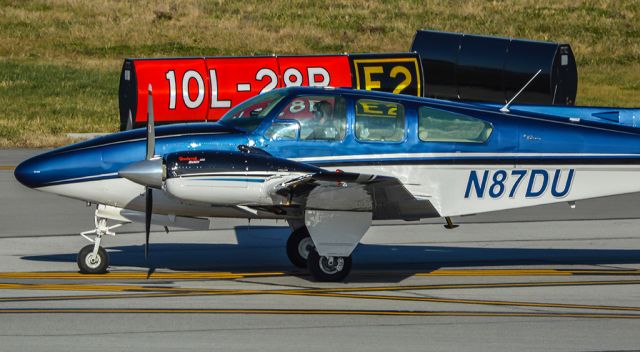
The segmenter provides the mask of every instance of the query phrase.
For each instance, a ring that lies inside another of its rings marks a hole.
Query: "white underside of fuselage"
[[[566,202],[627,193],[640,192],[640,165],[430,165],[369,165],[356,167],[339,166],[344,171],[397,177],[416,198],[428,200],[432,203],[441,216],[453,216],[502,210],[562,202]],[[103,180],[69,183],[38,188],[43,191],[89,202],[103,204],[131,210],[144,211],[144,187],[123,178],[115,178]],[[227,195],[224,187],[216,186],[221,195],[217,201],[212,199],[210,203],[177,198],[162,190],[154,190],[154,213],[187,216],[248,218],[253,217],[279,218],[275,215],[250,213],[240,207],[220,205],[219,199],[228,199],[231,193],[249,187],[265,187],[270,183],[248,184],[226,182]],[[338,167],[324,167],[330,171]]]
[[[123,178],[115,178],[111,179],[100,180],[49,186],[39,188],[39,190],[96,204],[103,204],[115,207],[143,212],[145,211],[145,187]],[[252,217],[237,207],[215,206],[208,204],[178,199],[159,189],[153,189],[153,213],[198,217],[220,217],[243,218]]]

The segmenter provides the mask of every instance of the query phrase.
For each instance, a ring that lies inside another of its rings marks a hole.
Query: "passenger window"
[[[362,99],[356,102],[355,117],[355,132],[357,140],[366,141],[399,142],[403,140],[405,135],[405,115],[404,106],[400,104],[391,102]]]
[[[492,132],[493,128],[491,124],[482,120],[457,113],[422,106],[419,110],[419,124],[418,133],[419,139],[423,141],[440,142],[484,143],[488,140]]]
[[[300,140],[314,141],[340,141],[344,139],[346,128],[346,106],[345,99],[340,96],[302,96],[294,98],[278,115],[278,117],[274,124],[281,120],[292,122],[297,120],[299,127],[299,136]],[[269,138],[269,134],[265,137]]]

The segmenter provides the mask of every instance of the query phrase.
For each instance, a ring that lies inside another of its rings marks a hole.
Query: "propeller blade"
[[[148,103],[147,126],[147,139],[146,158],[147,160],[152,159],[155,154],[155,138],[154,117],[153,106],[152,87],[149,83],[148,90]]]
[[[146,235],[144,251],[146,261],[148,258],[149,239],[152,213],[153,199],[152,193],[152,188],[146,188],[146,194],[145,198],[146,202],[145,211],[145,227]]]

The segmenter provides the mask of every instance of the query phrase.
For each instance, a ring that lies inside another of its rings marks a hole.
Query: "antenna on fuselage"
[[[511,100],[508,101],[503,107],[499,109],[502,112],[509,112],[509,107],[514,100],[520,95],[535,78],[541,73],[542,69],[539,69],[527,83],[513,96]]]

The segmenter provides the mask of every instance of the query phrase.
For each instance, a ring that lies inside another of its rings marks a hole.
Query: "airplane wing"
[[[236,208],[255,215],[262,211],[278,215],[287,215],[288,220],[304,222],[312,238],[319,255],[326,256],[348,257],[374,220],[398,219],[411,220],[440,216],[431,203],[414,197],[396,177],[324,170],[315,166],[272,156],[267,153],[240,147],[240,151],[189,151],[166,154],[162,160],[158,159],[145,160],[131,165],[119,173],[123,177],[146,186],[161,188],[171,195],[180,199]]]
[[[307,210],[361,211],[372,212],[373,220],[397,219],[412,220],[429,217],[436,217],[440,216],[433,206],[429,201],[416,199],[397,178],[386,176],[344,172],[323,171],[298,177],[278,185],[272,192],[283,196],[288,195],[296,204],[300,204]]]
[[[416,199],[397,178],[386,176],[321,170],[320,172],[309,173],[276,185],[271,191],[281,197],[287,197],[295,205],[302,207],[304,212],[304,222],[320,255],[344,257],[349,256],[371,225],[372,220],[398,219],[415,220],[425,217],[439,217],[438,213],[429,201]]]
[[[141,165],[134,165],[120,172],[121,176],[141,184],[161,188],[173,196],[181,199],[225,206],[235,206],[246,211],[251,209],[279,214],[293,214],[297,210],[321,210],[371,213],[373,220],[401,219],[408,220],[440,216],[429,200],[418,199],[408,191],[400,180],[390,176],[326,170],[312,165],[275,157],[255,148],[242,147],[239,151],[189,151],[173,153],[165,156],[166,160],[146,161]],[[162,169],[167,170],[165,179]]]

